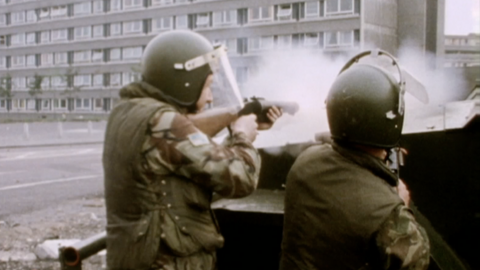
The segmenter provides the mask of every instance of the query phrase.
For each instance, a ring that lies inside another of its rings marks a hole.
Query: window
[[[4,35],[0,35],[0,47],[2,47],[6,46],[6,36]]]
[[[306,33],[304,37],[304,45],[307,46],[311,46],[318,45],[319,43],[319,34],[317,33]]]
[[[94,110],[97,111],[103,110],[103,98],[95,98],[94,101]]]
[[[26,88],[26,78],[24,77],[13,77],[11,80],[12,86],[12,90],[25,90]]]
[[[291,20],[292,18],[292,5],[290,4],[281,4],[283,5],[279,5],[277,11],[277,16],[279,20]]]
[[[93,85],[99,87],[103,87],[104,85],[104,79],[103,74],[94,74],[93,77]]]
[[[337,47],[353,47],[354,39],[353,31],[343,31],[341,32],[326,32],[325,35],[325,46],[326,48]]]
[[[26,99],[26,109],[29,110],[35,110],[36,108],[36,100],[34,99]]]
[[[40,35],[40,44],[42,44],[49,43],[50,41],[50,31],[42,31]]]
[[[199,13],[201,14],[197,14],[196,21],[196,27],[202,28],[203,27],[208,27],[209,25],[210,18],[209,13]]]
[[[224,45],[227,49],[227,53],[229,54],[233,54],[237,53],[237,40],[235,39],[229,39],[225,40],[215,40],[214,44],[220,44]]]
[[[74,78],[74,86],[77,87],[87,87],[91,86],[91,75],[89,74],[82,74],[80,75],[75,75]]]
[[[25,66],[25,56],[23,55],[18,55],[14,56],[11,56],[11,63],[12,67],[21,67]]]
[[[79,63],[90,62],[91,52],[90,50],[87,50],[83,51],[78,51],[74,52],[74,63]]]
[[[173,0],[152,0],[152,6],[164,5],[168,5],[173,4]]]
[[[93,28],[93,37],[97,38],[100,37],[104,37],[104,26],[102,25],[94,25]]]
[[[25,99],[13,99],[12,102],[12,109],[17,110],[24,110],[25,108]]]
[[[78,16],[91,14],[91,3],[90,1],[88,2],[83,2],[74,4],[74,16]]]
[[[272,21],[273,19],[273,7],[256,7],[254,8],[250,8],[249,11],[249,21],[253,22],[264,21]]]
[[[68,53],[66,52],[57,52],[59,53],[55,53],[55,64],[57,65],[61,65],[68,64]]]
[[[23,33],[19,34],[12,34],[11,37],[11,45],[14,46],[20,46],[25,45],[25,34]]]
[[[46,90],[50,88],[50,77],[43,77],[42,80],[41,85],[41,89]]]
[[[122,28],[121,23],[112,23],[110,26],[110,35],[113,36],[117,36],[122,34]]]
[[[26,13],[26,21],[29,22],[36,22],[37,20],[37,16],[35,10],[28,10]]]
[[[138,79],[139,79],[137,74],[128,72],[124,72],[126,73],[123,73],[123,79],[122,84],[125,85],[129,84],[133,82],[138,81]]]
[[[96,49],[92,50],[92,62],[103,62],[103,50],[101,49]]]
[[[122,60],[121,59],[121,49],[119,48],[114,48],[116,49],[111,49],[110,52],[110,61]]]
[[[30,33],[26,33],[26,44],[36,44],[36,33],[32,33],[34,32]]]
[[[89,98],[85,98],[81,99],[77,98],[76,100],[75,98],[75,109],[80,110],[87,110],[91,109],[91,100]]]
[[[180,16],[176,16],[176,29],[184,29],[188,28],[188,15],[178,15]]]
[[[0,56],[0,69],[2,69],[6,68],[6,57]]]
[[[56,109],[61,109],[63,110],[67,109],[67,99],[54,99],[53,103],[53,107]]]
[[[137,59],[141,58],[142,52],[142,47],[127,47],[122,49],[122,59],[125,60],[133,59]]]
[[[93,13],[103,13],[104,11],[104,7],[103,2],[105,1],[101,0],[97,0],[93,2]]]
[[[111,73],[110,76],[110,86],[120,86],[121,84],[121,73]]]
[[[326,0],[326,15],[329,16],[336,15],[353,14],[353,9],[354,5],[353,4],[353,0]]]
[[[123,0],[123,5],[124,9],[141,8],[143,5],[143,0]]]
[[[74,39],[76,40],[87,39],[91,37],[91,26],[86,26],[82,27],[76,27],[74,31]]]
[[[4,14],[0,14],[0,26],[6,25],[6,15]]]
[[[51,40],[56,42],[61,41],[66,41],[68,36],[68,30],[66,29],[56,29],[51,31]]]
[[[312,2],[305,2],[305,16],[306,18],[319,17],[320,13],[320,6],[319,1],[316,1]]]
[[[67,6],[63,5],[59,6],[55,6],[51,7],[51,17],[66,17],[67,15]]]
[[[6,105],[7,107],[6,102],[7,104],[6,100],[2,99],[0,99],[0,110],[5,110],[7,109]]]
[[[113,11],[118,11],[122,9],[122,4],[121,0],[111,0],[110,6],[110,10]]]
[[[52,75],[51,82],[52,87],[57,89],[59,88],[63,88],[67,87],[67,80],[65,76],[53,76]]]
[[[291,48],[292,44],[292,36],[290,35],[278,35],[277,38],[276,47],[280,49],[286,49]]]
[[[143,29],[143,24],[141,20],[139,21],[135,21],[123,22],[123,33],[126,34],[131,34],[142,33]]]
[[[153,31],[166,30],[172,29],[173,19],[173,17],[166,17],[162,18],[158,18],[153,20]]]
[[[25,21],[25,12],[23,11],[19,11],[21,12],[12,12],[11,15],[11,23],[12,25],[24,23]]]
[[[44,53],[46,54],[41,54],[41,66],[49,66],[54,64],[53,57],[53,53]]]
[[[39,14],[38,16],[39,20],[49,19],[50,17],[50,8],[46,7],[41,9]]]
[[[249,38],[249,50],[253,51],[260,50],[272,49],[273,47],[273,36],[264,36],[262,37],[257,37]]]
[[[27,55],[26,58],[26,66],[28,67],[32,67],[36,66],[36,55],[32,54],[31,55]]]
[[[44,110],[50,110],[50,100],[48,99],[42,99],[41,102],[41,109]]]
[[[213,12],[213,25],[215,26],[228,25],[235,25],[237,21],[237,11],[235,10],[231,10],[227,11]]]

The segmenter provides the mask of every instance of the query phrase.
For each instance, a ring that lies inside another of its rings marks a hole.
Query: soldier
[[[120,90],[121,101],[111,112],[106,132],[103,157],[105,193],[107,213],[107,269],[165,269],[172,270],[215,269],[215,251],[223,245],[224,241],[210,207],[213,192],[223,197],[243,197],[253,192],[257,185],[260,167],[260,156],[252,144],[257,134],[256,115],[239,116],[230,126],[230,135],[223,145],[219,145],[195,126],[188,116],[197,114],[213,100],[212,87],[217,79],[222,79],[216,72],[223,61],[219,61],[221,56],[205,38],[191,31],[170,31],[157,36],[146,46],[142,60],[142,81],[128,85]],[[272,108],[267,114],[272,124],[283,113],[277,108]]]
[[[287,176],[281,266],[281,270],[310,269],[365,269],[427,269],[429,262],[429,241],[425,231],[416,221],[409,207],[409,193],[405,186],[386,164],[389,151],[398,145],[403,125],[404,114],[403,101],[403,82],[399,82],[394,76],[380,67],[360,63],[352,65],[353,60],[342,71],[332,85],[326,100],[328,121],[333,141],[309,147],[298,157]]]

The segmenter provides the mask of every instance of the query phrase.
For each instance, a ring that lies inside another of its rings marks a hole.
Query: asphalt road
[[[103,196],[103,171],[101,162],[102,144],[91,144],[87,145],[66,145],[62,146],[7,149],[0,149],[0,220],[12,215],[21,214],[43,209],[60,204],[69,200],[97,196]]]

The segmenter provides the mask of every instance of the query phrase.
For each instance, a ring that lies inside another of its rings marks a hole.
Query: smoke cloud
[[[262,55],[262,58],[255,72],[251,72],[248,81],[243,88],[242,93],[243,97],[261,97],[269,100],[288,101],[295,101],[301,106],[296,115],[292,116],[285,114],[269,131],[261,131],[255,142],[255,146],[263,148],[313,141],[316,133],[324,132],[329,130],[326,114],[325,101],[330,87],[341,69],[354,54],[338,56],[333,57],[320,51],[300,50],[291,50],[287,51],[272,51]],[[409,110],[442,105],[448,102],[465,99],[465,91],[468,87],[464,77],[450,72],[446,69],[438,69],[432,68],[432,62],[436,56],[415,49],[411,46],[404,46],[399,49],[397,57],[401,67],[417,78],[419,82],[425,86],[429,96],[430,104],[423,104],[408,93],[405,95],[407,115]]]

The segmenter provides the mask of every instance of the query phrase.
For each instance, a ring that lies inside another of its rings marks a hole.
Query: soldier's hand
[[[267,116],[270,121],[270,123],[259,123],[258,126],[258,130],[265,130],[271,128],[277,119],[281,117],[283,115],[283,111],[282,109],[275,106],[274,106],[270,108],[267,113]]]
[[[256,121],[257,117],[255,114],[248,114],[250,115],[245,115],[238,118],[237,120],[232,123],[230,127],[233,134],[234,133],[241,132],[245,134],[250,141],[253,142],[258,134],[257,127],[258,129],[258,125]]]
[[[399,183],[397,188],[399,196],[404,202],[407,207],[409,206],[410,202],[410,195],[409,191],[407,187],[401,179],[400,178]]]

